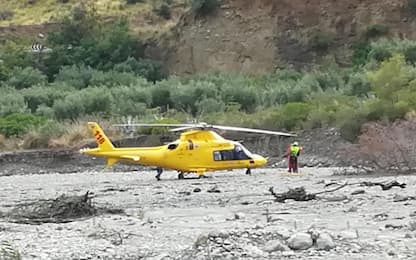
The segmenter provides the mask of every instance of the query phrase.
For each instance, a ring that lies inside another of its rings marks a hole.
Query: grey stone
[[[327,233],[321,233],[317,239],[316,240],[316,245],[317,249],[324,250],[329,250],[335,247],[335,244],[331,236]]]
[[[282,252],[282,256],[287,257],[293,256],[296,254],[292,251],[284,251],[286,252]]]
[[[290,249],[280,241],[278,240],[272,240],[267,242],[263,250],[268,253],[278,251],[287,251]]]
[[[351,195],[355,195],[364,194],[365,192],[365,190],[359,189],[361,190],[356,190],[351,193]]]
[[[313,243],[312,239],[310,235],[306,233],[296,233],[289,238],[288,243],[289,247],[294,250],[304,250],[309,248],[312,247]]]
[[[249,244],[244,247],[245,250],[249,256],[253,256],[257,257],[265,255],[264,254],[262,250],[256,246],[252,245]]]
[[[357,237],[357,233],[351,230],[344,230],[346,231],[342,231],[338,236],[342,239],[345,240],[356,239]]]
[[[200,246],[205,246],[205,244],[206,244],[208,240],[208,236],[204,235],[199,235],[195,242],[194,243],[194,248],[196,248]]]
[[[245,219],[246,215],[245,214],[241,212],[238,212],[234,214],[235,219]]]

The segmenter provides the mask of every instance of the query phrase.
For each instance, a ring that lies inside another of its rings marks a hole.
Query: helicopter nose
[[[262,156],[258,155],[256,155],[255,161],[257,166],[262,166],[266,164],[267,163],[267,159]]]

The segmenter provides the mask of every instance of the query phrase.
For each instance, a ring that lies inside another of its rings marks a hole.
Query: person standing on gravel
[[[300,152],[303,151],[303,147],[299,146],[299,144],[296,140],[294,143],[290,145],[288,149],[286,154],[282,157],[287,157],[288,159],[288,171],[290,174],[293,170],[294,173],[298,173],[298,157],[300,156]]]

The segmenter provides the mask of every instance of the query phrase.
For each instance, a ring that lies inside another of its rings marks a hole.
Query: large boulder
[[[294,250],[305,250],[313,246],[313,241],[310,235],[306,233],[296,233],[289,238],[288,243],[289,247]]]
[[[316,240],[316,245],[317,249],[324,250],[329,250],[335,247],[335,244],[331,236],[327,233],[321,233],[317,239]]]
[[[278,240],[271,240],[266,243],[263,249],[264,251],[269,253],[277,251],[286,251],[290,249],[280,241]]]

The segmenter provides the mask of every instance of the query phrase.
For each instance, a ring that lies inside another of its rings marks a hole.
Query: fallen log
[[[314,194],[307,194],[304,188],[305,187],[296,187],[298,188],[289,189],[289,191],[282,193],[275,193],[273,187],[270,187],[269,190],[271,194],[275,197],[275,201],[283,203],[288,199],[292,199],[296,201],[307,201],[312,200],[317,198]]]
[[[383,189],[381,190],[388,190],[392,188],[397,186],[398,187],[402,188],[402,189],[406,187],[406,183],[400,183],[394,180],[395,181],[390,181],[386,183],[380,182],[371,182],[365,181],[360,183],[362,187],[363,186],[369,186],[367,187],[375,186],[379,186]]]
[[[340,189],[341,189],[348,185],[345,182],[344,184],[340,186],[330,190],[326,190],[314,193],[307,193],[304,187],[290,188],[289,187],[289,191],[281,193],[276,193],[272,187],[269,188],[269,192],[275,197],[275,201],[283,203],[288,199],[292,199],[296,201],[307,201],[317,199],[317,195],[325,193],[333,192]]]
[[[406,183],[400,183],[395,180],[392,181],[378,182],[365,181],[353,183],[346,184],[349,186],[357,185],[370,187],[375,186],[379,186],[383,189],[381,190],[389,190],[394,187],[398,187],[402,188],[402,189],[406,187]],[[327,187],[331,185],[337,185],[335,184],[342,185],[335,182],[332,182],[328,184],[323,185],[325,186],[323,187]],[[361,194],[362,192],[361,190],[360,193],[357,193],[351,195]]]

